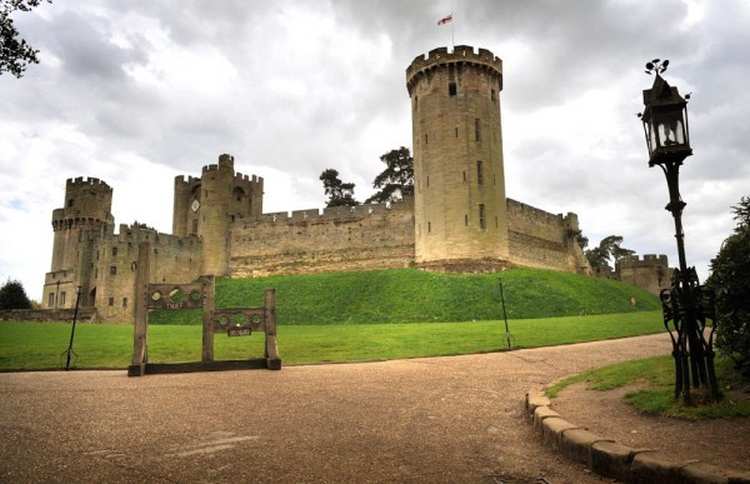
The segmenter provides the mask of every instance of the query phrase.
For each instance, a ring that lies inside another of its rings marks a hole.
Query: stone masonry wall
[[[237,277],[249,277],[280,273],[303,273],[345,270],[357,270],[407,267],[414,262],[414,229],[413,204],[411,200],[391,204],[390,209],[383,205],[366,205],[352,208],[346,207],[326,208],[322,214],[316,209],[295,211],[290,215],[286,212],[265,214],[253,220],[237,222],[231,227],[230,246],[230,275]]]
[[[556,215],[511,199],[507,199],[507,207],[510,249],[510,261],[515,264],[533,267],[575,272],[580,272],[579,267],[584,264],[583,255],[571,239],[569,235],[569,222],[560,214]]]
[[[658,295],[661,290],[670,286],[672,272],[668,265],[668,259],[666,255],[645,254],[641,260],[637,255],[620,258],[616,263],[616,268],[615,272],[619,280],[642,288],[654,294]]]
[[[120,225],[120,234],[108,235],[97,242],[92,262],[94,269],[89,283],[90,291],[95,291],[94,301],[100,317],[107,321],[127,322],[132,320],[134,313],[134,291],[138,246],[141,241],[149,241],[152,245],[150,272],[150,282],[155,283],[167,282],[184,283],[193,282],[200,274],[202,243],[196,237],[190,236],[182,238],[157,232],[153,229],[138,225]]]

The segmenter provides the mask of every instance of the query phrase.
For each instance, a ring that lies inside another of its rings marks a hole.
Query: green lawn
[[[304,275],[289,275],[241,279],[221,278],[217,280],[216,299],[218,307],[262,306],[263,290],[268,287],[276,287],[279,321],[286,325],[299,325],[442,322],[502,319],[498,281],[503,280],[508,318],[518,319],[633,312],[659,310],[661,305],[655,296],[639,288],[617,281],[554,271],[524,268],[515,268],[501,273],[485,274],[434,273],[412,269],[397,269],[362,272],[339,272]],[[152,314],[152,324],[196,324],[200,322],[200,313],[195,311],[171,311]],[[631,306],[631,296],[636,302]]]
[[[726,395],[722,402],[692,406],[686,406],[674,398],[674,363],[671,356],[663,356],[625,362],[592,370],[571,376],[547,388],[547,395],[554,398],[567,386],[577,383],[586,382],[587,388],[599,391],[606,391],[632,384],[639,384],[645,388],[625,394],[625,400],[639,410],[648,414],[657,414],[690,419],[719,418],[737,416],[750,416],[750,399],[737,400],[732,397],[731,390],[741,384],[739,375],[734,371],[730,359],[716,359],[717,376]]]
[[[334,325],[279,325],[279,349],[285,364],[301,364],[331,362],[366,361],[427,356],[452,355],[505,350],[504,323],[495,320],[474,322]],[[660,311],[617,314],[514,320],[509,322],[515,348],[526,348],[632,336],[663,331]],[[70,325],[61,323],[34,323],[4,322],[0,325],[0,369],[23,369],[60,368],[63,363],[61,354],[67,347]],[[79,368],[124,368],[129,364],[132,348],[132,326],[108,324],[95,325],[83,324],[78,326],[74,348],[78,355],[75,366]],[[200,360],[201,326],[153,325],[149,329],[149,359],[153,362],[172,362]],[[218,333],[215,338],[215,355],[217,359],[237,359],[262,356],[262,334],[232,338]]]

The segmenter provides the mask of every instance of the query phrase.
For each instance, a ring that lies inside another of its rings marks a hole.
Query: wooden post
[[[214,359],[214,336],[212,319],[215,308],[215,303],[214,299],[215,293],[215,278],[212,276],[204,276],[203,289],[203,327],[202,350],[202,362],[212,362]]]
[[[278,353],[277,341],[276,322],[275,293],[275,289],[271,288],[265,290],[264,295],[264,312],[265,334],[265,355],[267,368],[273,370],[280,370],[282,363]]]
[[[131,365],[128,370],[128,376],[144,376],[147,359],[148,310],[147,308],[148,292],[148,286],[150,274],[150,256],[151,246],[149,242],[143,242],[139,244],[135,283],[135,313],[133,347],[133,355]]]

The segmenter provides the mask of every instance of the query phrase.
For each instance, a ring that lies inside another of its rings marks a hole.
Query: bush
[[[743,197],[738,206],[734,207],[735,217],[739,222],[734,234],[725,240],[718,254],[711,262],[711,275],[707,284],[716,291],[716,303],[719,323],[717,337],[717,347],[734,361],[738,369],[746,378],[750,378],[750,197]]]
[[[9,280],[0,289],[0,309],[31,309],[31,303],[25,292],[24,288],[20,282],[16,280]]]

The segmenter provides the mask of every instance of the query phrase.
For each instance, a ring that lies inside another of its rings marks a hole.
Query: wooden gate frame
[[[275,289],[266,289],[264,293],[264,306],[259,308],[243,308],[215,309],[215,280],[213,276],[203,276],[194,282],[186,284],[173,284],[167,283],[149,284],[151,244],[143,241],[139,246],[135,287],[135,316],[132,363],[128,368],[128,376],[141,376],[154,373],[174,373],[196,371],[210,371],[255,368],[281,369],[282,362],[278,354],[276,330]],[[171,310],[182,309],[203,309],[202,354],[201,362],[179,363],[148,363],[148,335],[149,312],[155,309]],[[214,332],[224,332],[231,336],[249,335],[254,331],[263,331],[265,335],[264,359],[214,361]]]

